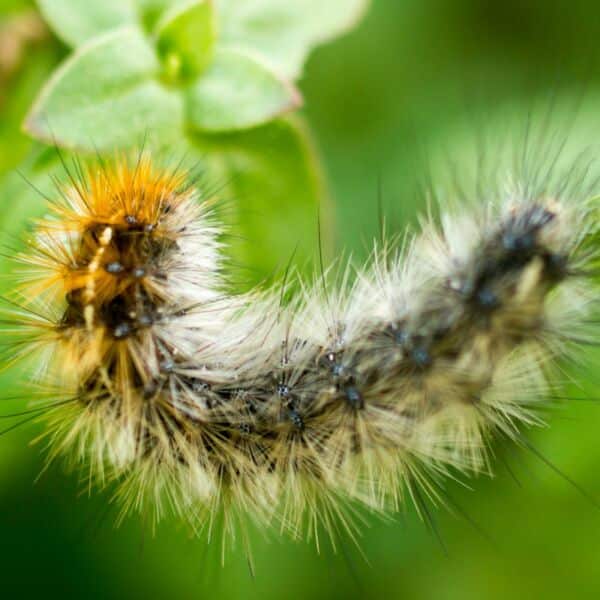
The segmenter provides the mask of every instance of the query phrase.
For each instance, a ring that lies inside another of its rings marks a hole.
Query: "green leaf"
[[[194,85],[189,88],[187,95],[187,119],[192,128],[206,131],[217,132],[249,128],[265,123],[286,112],[293,110],[301,104],[301,95],[292,84],[277,75],[255,57],[233,49],[221,49],[216,50],[213,62]]]
[[[266,58],[274,69],[291,78],[297,78],[301,73],[303,64],[312,48],[331,39],[352,28],[361,19],[369,4],[369,0],[243,0],[219,0],[219,9],[221,36],[220,40],[223,44],[248,49],[259,53]]]
[[[76,46],[86,42],[97,35],[126,24],[132,24],[136,22],[137,16],[134,3],[130,0],[37,0],[40,9],[45,19],[59,37],[69,45]]]
[[[318,256],[318,235],[319,215],[324,240],[331,240],[331,204],[326,190],[315,147],[303,122],[299,118],[289,117],[249,131],[217,135],[195,135],[190,139],[201,159],[209,162],[210,179],[216,184],[227,183],[222,197],[233,199],[223,217],[227,219],[234,234],[232,256],[240,264],[252,270],[244,271],[244,278],[250,285],[277,274],[282,275],[291,259],[306,272],[311,272]],[[332,255],[327,243],[324,249],[326,257]]]
[[[127,0],[135,5],[141,21],[146,31],[150,33],[154,33],[158,25],[168,11],[177,11],[178,7],[189,5],[192,0]]]
[[[156,135],[168,135],[181,131],[183,106],[180,95],[166,89],[154,79],[160,71],[160,64],[152,47],[138,28],[127,27],[96,38],[73,53],[53,75],[42,90],[25,122],[25,130],[38,139],[67,147],[87,150],[131,146],[139,143],[145,133],[149,131]]]
[[[221,32],[220,44],[260,53],[273,69],[293,79],[300,75],[305,61],[312,48],[329,40],[352,28],[360,19],[369,5],[369,0],[214,0]],[[165,17],[166,12],[179,12],[182,7],[190,7],[190,0],[37,0],[43,15],[54,30],[67,44],[74,46],[81,45],[96,36],[123,25],[134,24],[143,25],[147,32],[153,32]]]
[[[193,0],[185,4],[176,6],[174,10],[170,10],[163,18],[157,27],[157,50],[165,66],[167,78],[170,82],[189,81],[200,73],[210,61],[213,55],[213,49],[216,38],[216,21],[211,0]]]
[[[158,22],[166,11],[173,10],[182,5],[190,4],[188,0],[36,0],[45,19],[57,35],[66,43],[71,46],[78,46],[87,42],[92,38],[123,26],[136,24],[144,27],[146,31],[153,32]]]

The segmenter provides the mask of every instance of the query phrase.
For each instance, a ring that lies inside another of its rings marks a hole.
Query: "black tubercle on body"
[[[108,273],[113,274],[119,274],[125,271],[125,267],[118,261],[113,261],[105,265],[105,269]]]
[[[352,408],[356,409],[360,409],[364,408],[364,400],[363,396],[357,386],[351,385],[346,385],[343,390],[345,398],[348,403]]]
[[[364,408],[364,397],[359,384],[359,377],[356,370],[356,362],[360,360],[360,356],[355,356],[351,359],[345,358],[344,352],[340,350],[336,352],[332,351],[326,351],[321,357],[319,361],[319,366],[329,372],[332,381],[339,397],[351,408],[355,410],[359,410]]]
[[[551,284],[561,279],[566,273],[567,258],[549,250],[540,239],[542,231],[556,219],[556,214],[542,205],[532,205],[525,210],[508,216],[493,235],[486,241],[475,254],[476,258],[475,262],[465,267],[465,272],[454,287],[472,309],[484,316],[502,308],[504,301],[513,293],[520,273],[535,259],[541,259],[544,268],[543,277]]]
[[[94,322],[107,328],[116,340],[123,340],[145,328],[151,327],[160,317],[163,300],[155,298],[151,288],[146,286],[146,279],[159,273],[163,275],[162,282],[166,277],[163,266],[171,253],[177,247],[174,241],[156,234],[156,223],[144,223],[134,215],[126,215],[120,224],[93,223],[82,235],[77,254],[78,258],[77,270],[79,287],[66,294],[67,306],[61,320],[61,328],[84,327],[86,306],[92,304]],[[108,226],[112,232],[108,245],[103,245],[102,236]],[[89,266],[99,259],[101,263],[88,273]]]
[[[288,415],[289,419],[296,430],[303,431],[305,428],[305,423],[303,418],[300,413],[293,408],[289,410]]]
[[[383,329],[383,337],[391,341],[392,346],[401,351],[403,359],[401,369],[407,371],[424,372],[430,369],[434,363],[433,347],[436,341],[443,339],[446,328],[442,325],[443,321],[438,322],[434,317],[424,313],[421,317],[422,323],[418,321],[409,325],[405,323],[390,324]]]
[[[277,386],[277,393],[280,399],[285,400],[289,399],[291,394],[291,392],[289,386],[283,383],[282,383]]]

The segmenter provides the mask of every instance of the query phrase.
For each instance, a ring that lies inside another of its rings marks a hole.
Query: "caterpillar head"
[[[201,197],[197,189],[189,185],[186,172],[156,167],[144,153],[134,161],[118,159],[109,165],[82,167],[61,190],[60,199],[50,205],[51,214],[37,224],[27,253],[18,258],[26,267],[20,292],[25,322],[20,335],[34,339],[43,356],[40,372],[55,373],[57,387],[70,391],[86,409],[74,417],[81,425],[71,427],[85,439],[95,426],[104,432],[96,463],[109,456],[116,465],[132,459],[163,432],[157,412],[164,386],[176,363],[184,360],[185,340],[177,340],[175,321],[193,308],[211,304],[219,294],[219,230],[212,224],[209,201]],[[49,316],[39,319],[35,313]]]

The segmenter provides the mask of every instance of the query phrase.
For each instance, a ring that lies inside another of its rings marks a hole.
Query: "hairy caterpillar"
[[[333,536],[340,526],[353,535],[355,504],[377,511],[395,510],[421,487],[435,496],[430,477],[454,471],[475,472],[487,470],[486,440],[496,432],[518,440],[520,426],[538,423],[536,411],[552,388],[552,366],[583,344],[596,343],[598,330],[592,316],[597,306],[598,221],[594,183],[583,184],[577,168],[558,179],[540,176],[535,184],[513,181],[476,205],[465,204],[442,214],[441,227],[427,221],[420,234],[374,251],[372,263],[352,276],[348,268],[336,292],[317,281],[288,303],[281,301],[286,288],[235,295],[228,290],[221,272],[220,229],[212,213],[212,202],[187,182],[185,172],[156,167],[145,153],[134,163],[121,158],[112,165],[91,166],[63,188],[48,217],[37,224],[27,251],[19,256],[21,283],[10,330],[14,361],[34,354],[38,363],[35,379],[49,388],[37,410],[47,419],[50,458],[63,453],[88,467],[91,481],[116,482],[123,511],[150,508],[158,520],[167,504],[197,527],[212,526],[216,514],[223,514],[225,531],[233,535],[237,523],[249,518],[298,536],[306,529],[317,538],[320,524]]]

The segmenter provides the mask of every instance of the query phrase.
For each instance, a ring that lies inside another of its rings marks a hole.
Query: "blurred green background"
[[[242,550],[231,552],[224,569],[219,566],[216,551],[176,522],[164,521],[153,538],[141,519],[133,516],[117,529],[109,492],[87,495],[77,473],[66,473],[55,464],[34,483],[43,466],[42,448],[27,446],[39,427],[30,425],[0,438],[0,597],[5,598],[249,598],[331,599],[372,598],[431,599],[600,598],[600,509],[527,451],[503,446],[496,448],[496,477],[448,483],[446,488],[464,516],[441,509],[432,509],[443,547],[411,509],[391,523],[371,519],[360,543],[369,565],[348,541],[336,555],[325,547],[319,556],[312,545],[256,536],[253,544],[257,575],[252,579]],[[600,90],[600,5],[596,2],[445,0],[375,0],[369,13],[357,30],[312,54],[300,84],[306,100],[304,113],[317,144],[335,206],[335,245],[364,260],[371,240],[378,232],[379,194],[383,211],[395,229],[410,221],[424,204],[415,173],[416,157],[442,147],[461,155],[461,126],[472,110],[486,115],[507,104],[526,115],[533,99],[554,93],[588,98],[583,130],[600,132],[594,100]],[[535,444],[552,462],[600,500],[600,409],[592,402],[574,402],[550,413],[551,428],[530,432]],[[4,84],[0,98],[0,174],[10,172],[28,155],[29,141],[19,133],[20,121],[44,79],[66,50],[50,39],[30,48],[19,71]],[[0,222],[5,228],[16,219],[21,207],[5,192],[0,204]],[[0,0],[0,19],[30,5],[26,1]],[[13,375],[2,378],[2,397],[14,392]],[[590,370],[586,394],[600,397]]]

